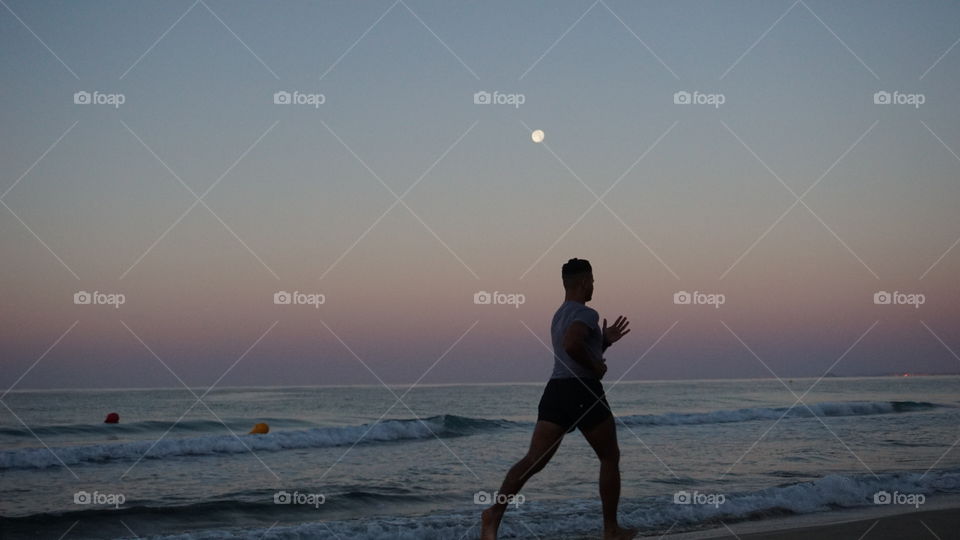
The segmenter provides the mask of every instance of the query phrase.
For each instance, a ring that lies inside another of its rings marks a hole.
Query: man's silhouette
[[[529,479],[543,468],[555,453],[565,434],[579,428],[600,459],[599,489],[602,503],[604,540],[633,538],[638,530],[621,528],[616,520],[620,491],[619,454],[614,418],[607,402],[600,380],[607,370],[601,352],[629,332],[627,319],[620,316],[609,329],[605,318],[601,329],[598,312],[584,304],[592,299],[594,280],[590,263],[586,260],[573,258],[563,265],[562,271],[565,299],[552,318],[551,330],[555,361],[553,371],[539,404],[537,421],[528,452],[507,473],[494,504],[482,512],[481,540],[494,540],[510,497],[516,494]]]

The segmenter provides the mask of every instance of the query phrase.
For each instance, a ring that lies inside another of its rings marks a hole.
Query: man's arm
[[[586,344],[586,339],[589,335],[590,329],[586,324],[581,321],[575,321],[569,325],[564,335],[563,344],[565,352],[576,362],[594,373],[598,378],[603,376],[604,369],[602,359],[593,357],[589,349]]]

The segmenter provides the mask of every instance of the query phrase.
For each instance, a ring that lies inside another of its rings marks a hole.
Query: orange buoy
[[[269,428],[268,424],[264,423],[256,423],[253,427],[249,434],[266,434],[269,432]]]
[[[105,421],[104,419],[104,423],[113,424],[119,423],[119,417],[118,413],[114,412],[112,412],[107,415]]]

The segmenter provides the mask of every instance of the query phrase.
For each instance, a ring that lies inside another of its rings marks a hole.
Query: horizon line
[[[869,375],[842,375],[779,377],[779,379],[788,381],[827,378],[861,379],[884,378],[955,377],[960,376],[960,372],[913,374],[907,372]],[[155,387],[121,387],[29,388],[9,389],[8,393],[82,391],[140,391],[163,390],[187,390],[184,386],[159,386]],[[320,384],[316,385],[239,385],[218,387],[210,391],[226,390],[318,388],[382,388],[384,384]],[[776,376],[762,377],[714,378],[682,379],[656,379],[622,380],[617,384],[630,383],[710,382],[735,381],[779,380]],[[506,381],[502,382],[460,382],[417,384],[416,387],[496,386],[521,386],[546,384],[546,381]],[[387,383],[386,387],[410,387],[409,383]],[[208,387],[202,386],[189,386],[190,389],[207,389]]]

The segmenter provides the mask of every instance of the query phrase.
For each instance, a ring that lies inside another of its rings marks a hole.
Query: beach
[[[636,529],[641,539],[960,539],[960,109],[960,2],[703,1],[569,1],[100,1],[0,0],[0,164],[0,539],[249,540],[593,540]]]
[[[863,520],[813,527],[739,535],[743,540],[797,540],[815,538],[824,540],[862,538],[869,538],[873,540],[895,540],[913,538],[938,538],[942,540],[960,538],[960,508],[947,509],[894,515],[873,520]],[[726,536],[716,536],[721,539]]]
[[[840,511],[817,516],[795,517],[747,522],[732,525],[729,529],[722,527],[689,533],[661,536],[668,540],[706,540],[726,538],[739,538],[743,540],[797,540],[815,538],[824,540],[868,538],[872,540],[893,540],[913,538],[938,538],[942,540],[960,538],[960,501],[953,500],[933,505],[938,508],[925,510],[911,509],[882,510],[878,512],[858,511]],[[809,525],[817,520],[820,525]]]

